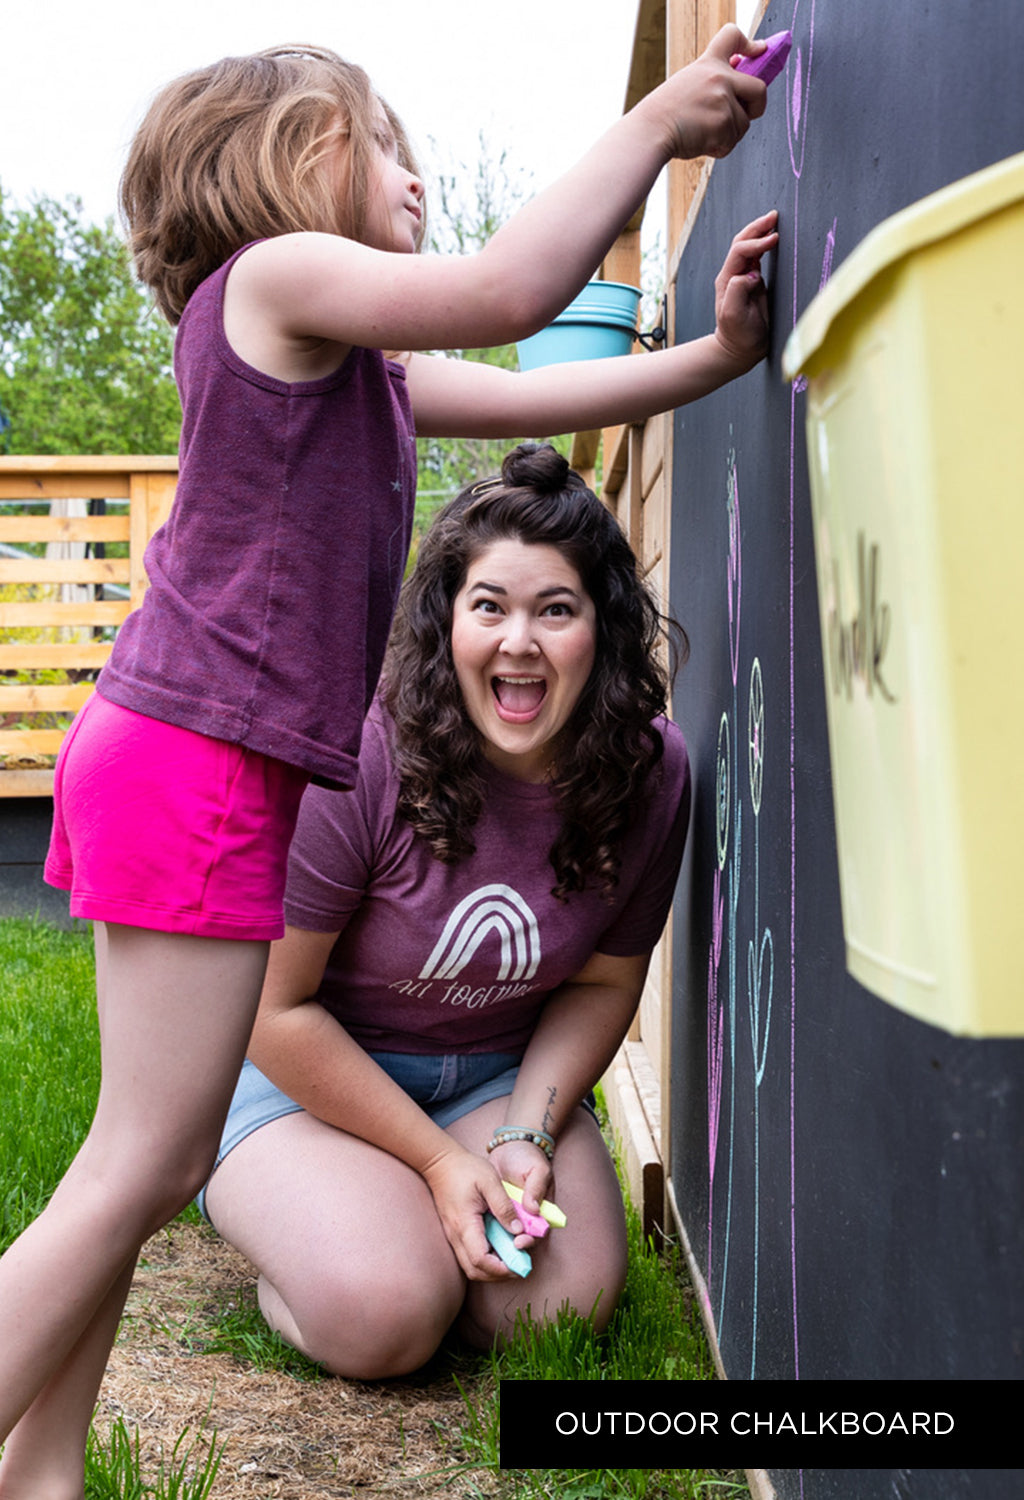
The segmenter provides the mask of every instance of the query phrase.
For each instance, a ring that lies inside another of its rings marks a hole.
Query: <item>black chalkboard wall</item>
[[[676,686],[675,714],[686,730],[697,779],[695,829],[677,904],[672,1065],[672,1185],[707,1291],[726,1371],[732,1379],[1019,1379],[1024,1371],[1024,1041],[958,1039],[907,1016],[862,988],[845,969],[804,429],[805,395],[782,380],[781,353],[790,330],[829,274],[880,220],[956,179],[1024,149],[1024,6],[1017,0],[787,0],[769,7],[758,34],[792,28],[795,45],[786,71],[770,88],[768,112],[729,159],[717,164],[677,277],[677,340],[694,337],[711,326],[713,280],[734,231],[771,206],[780,210],[781,247],[767,265],[774,327],[772,358],[749,376],[676,415],[672,521],[671,606],[690,634],[693,653]],[[1018,1496],[1020,1472],[831,1470],[771,1474],[783,1500]],[[1018,284],[1020,266],[995,268]]]

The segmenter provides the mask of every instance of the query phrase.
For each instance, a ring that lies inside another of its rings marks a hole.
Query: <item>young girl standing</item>
[[[766,352],[767,326],[759,258],[777,242],[770,214],[737,234],[716,284],[716,332],[658,354],[516,374],[414,352],[392,361],[381,351],[479,347],[514,341],[546,325],[579,291],[670,158],[727,154],[766,105],[764,84],[731,68],[730,58],[762,49],[728,26],[701,57],[646,97],[560,182],[525,207],[476,257],[447,259],[416,255],[423,229],[423,191],[399,124],[362,72],[325,50],[292,46],[223,62],[171,84],[155,101],[134,142],[121,190],[137,268],[178,330],[175,366],[183,403],[180,482],[172,516],[146,552],[151,585],[142,608],[126,622],[92,699],[76,720],[58,766],[48,879],[71,890],[71,912],[95,921],[102,1081],[94,1124],[48,1207],[0,1260],[0,1498],[81,1500],[84,1439],[140,1245],[191,1198],[208,1174],[254,1018],[270,940],[280,935],[285,858],[302,790],[310,779],[341,787],[352,782],[363,717],[374,690],[407,550],[415,477],[414,434],[510,437],[636,421],[699,396],[750,368]],[[486,1206],[516,1233],[515,1205],[498,1190]]]

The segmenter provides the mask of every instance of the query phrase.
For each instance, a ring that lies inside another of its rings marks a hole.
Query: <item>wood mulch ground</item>
[[[211,1308],[223,1309],[256,1279],[247,1261],[204,1227],[176,1222],[146,1244],[102,1390],[95,1424],[101,1435],[117,1417],[138,1431],[143,1474],[155,1473],[162,1453],[167,1462],[182,1432],[189,1428],[203,1450],[211,1432],[226,1444],[213,1493],[217,1500],[329,1500],[339,1497],[401,1496],[499,1497],[506,1489],[495,1469],[467,1469],[459,1438],[468,1413],[455,1381],[453,1358],[443,1352],[427,1368],[406,1379],[366,1384],[329,1377],[311,1381],[260,1369],[228,1354],[203,1352],[203,1322]]]

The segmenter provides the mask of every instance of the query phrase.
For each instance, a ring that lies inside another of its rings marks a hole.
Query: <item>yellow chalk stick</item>
[[[547,1222],[556,1227],[565,1227],[567,1220],[565,1214],[553,1203],[547,1200],[543,1200],[540,1205],[540,1214]],[[518,1202],[522,1202],[522,1189],[503,1180],[503,1185],[508,1195]]]

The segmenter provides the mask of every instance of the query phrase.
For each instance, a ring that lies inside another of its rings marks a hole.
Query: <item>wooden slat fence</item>
[[[49,795],[52,791],[54,759],[73,716],[89,696],[121,622],[140,602],[146,586],[142,557],[148,540],[169,512],[177,480],[176,457],[128,456],[0,456],[0,797]]]

